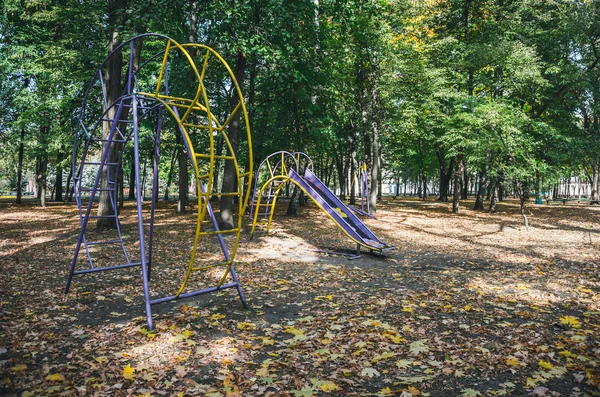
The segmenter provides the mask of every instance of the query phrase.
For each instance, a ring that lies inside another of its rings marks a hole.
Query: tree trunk
[[[449,202],[448,196],[449,194],[450,182],[453,170],[453,165],[454,159],[452,158],[448,167],[445,166],[445,160],[443,155],[439,151],[435,151],[438,159],[440,172],[440,177],[439,196],[438,201],[443,202]]]
[[[71,184],[72,182],[72,177],[73,169],[72,162],[70,162],[69,172],[67,175],[66,188],[65,201],[67,202],[71,202],[73,191]]]
[[[166,185],[164,196],[164,200],[167,201],[169,200],[169,189],[172,182],[176,158],[177,158],[177,151],[176,148],[173,152],[172,158],[171,158],[169,170]]]
[[[475,202],[473,210],[477,210],[481,211],[484,210],[484,200],[485,192],[487,181],[487,171],[489,165],[485,164],[480,172],[478,177],[479,181],[479,185],[478,188]]]
[[[135,163],[132,155],[132,157],[130,165],[129,186],[128,199],[130,200],[134,200],[135,198],[135,190],[136,186],[135,181]]]
[[[290,202],[287,208],[286,215],[291,216],[296,216],[297,214],[297,210],[299,202],[299,196],[300,196],[298,192],[299,190],[295,184],[293,187],[292,196],[291,194]]]
[[[495,178],[491,183],[490,192],[491,190],[490,204],[488,212],[491,213],[495,213],[496,209],[497,199],[496,189],[497,185],[497,178]]]
[[[529,198],[529,194],[528,185],[526,181],[522,181],[519,186],[515,186],[515,190],[518,192],[520,200],[520,208],[521,214],[523,218],[525,227],[528,232],[529,228],[528,220],[526,212],[526,204]]]
[[[357,169],[357,164],[356,155],[357,157],[356,148],[356,127],[355,123],[352,123],[351,132],[351,138],[350,161],[350,174],[351,178],[350,191],[350,205],[356,205],[356,188],[358,181],[355,181],[355,176]]]
[[[466,166],[462,168],[464,168],[462,182],[461,199],[464,200],[468,199],[469,181],[470,177]]]
[[[178,149],[178,198],[177,213],[183,214],[186,213],[186,208],[188,204],[188,186],[189,182],[188,169],[188,163],[187,165],[188,157],[187,152],[182,140],[181,134],[176,134],[176,141]]]
[[[64,153],[59,150],[57,157],[56,176],[54,190],[54,200],[59,202],[63,202],[63,167],[61,163],[64,158]]]
[[[372,70],[370,78],[371,80],[371,125],[372,147],[372,157],[370,174],[369,209],[374,214],[376,213],[378,190],[378,180],[381,164],[379,120],[380,103],[380,95],[378,87],[379,70],[378,69],[378,60],[376,55],[373,55],[372,62]]]
[[[105,117],[110,120],[116,121],[118,106],[110,106],[121,96],[122,90],[122,73],[123,61],[121,53],[116,53],[107,61],[104,76],[104,89],[106,93],[107,103],[110,108]],[[125,22],[125,16],[126,0],[110,0],[108,3],[108,24],[112,31],[109,41],[108,50],[109,55],[120,43],[120,33]],[[105,216],[114,214],[114,209],[111,203],[110,196],[112,192],[104,190],[100,192],[100,195],[97,216]],[[116,183],[117,171],[117,167],[113,166],[103,166],[100,179],[99,189],[107,189],[110,181]],[[116,227],[116,218],[97,218],[96,229],[100,231]],[[120,144],[115,143],[111,143],[106,161],[108,163],[112,163],[116,162],[120,153]],[[113,123],[109,121],[104,121],[102,128],[102,138],[106,139],[109,137]]]
[[[119,209],[123,209],[124,207],[124,173],[123,164],[121,160],[118,170],[118,199],[119,203],[118,205]]]
[[[222,196],[220,200],[220,227],[223,229],[234,229],[233,210],[233,203],[234,201],[232,196]],[[241,109],[238,109],[229,124],[228,135],[233,151],[230,155],[235,155],[238,151],[241,128]],[[235,166],[234,161],[226,160],[225,162],[222,185],[222,193],[233,192],[237,181]],[[242,52],[238,50],[234,75],[240,87],[243,87],[244,81],[244,75],[247,62],[246,58]],[[242,99],[238,97],[238,91],[234,89],[230,102],[230,109],[233,110]]]
[[[24,149],[25,129],[21,127],[19,146],[18,152],[17,175],[17,190],[16,203],[21,205],[22,201],[22,185],[23,187],[22,179],[23,163],[24,153]]]
[[[599,200],[600,194],[599,195],[600,181],[600,165],[595,163],[592,167],[591,191],[591,201],[595,201]]]
[[[40,128],[40,147],[37,158],[36,177],[37,192],[37,196],[40,200],[40,205],[45,208],[46,200],[47,180],[47,176],[48,156],[46,148],[46,139],[50,131],[50,127],[46,125],[42,125]]]
[[[345,182],[346,184],[345,172],[346,170],[344,166],[344,160],[343,156],[337,156],[336,166],[337,170],[339,184],[340,192],[340,198],[343,202],[345,199]]]
[[[461,149],[457,156],[457,158],[454,176],[454,187],[453,198],[452,213],[459,213],[460,184],[460,180],[462,176],[463,172],[463,153]]]

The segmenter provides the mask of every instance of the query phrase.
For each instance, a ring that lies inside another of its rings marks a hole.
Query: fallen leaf
[[[63,381],[65,380],[63,376],[60,374],[50,374],[45,377],[46,380],[55,381]]]
[[[375,369],[371,367],[365,367],[361,372],[361,376],[367,376],[370,378],[377,377],[375,376],[380,376],[380,373]]]
[[[578,319],[576,317],[572,316],[564,316],[560,318],[560,323],[563,324],[564,324],[573,328],[580,328],[580,324]]]
[[[429,347],[426,345],[427,339],[423,339],[425,340],[419,340],[411,343],[409,347],[409,349],[412,355],[418,355],[421,353],[426,353],[429,351]]]
[[[546,394],[545,394],[549,389],[545,387],[539,386],[538,386],[534,388],[531,393],[527,394],[530,396],[546,396]]]
[[[336,384],[330,381],[327,381],[322,384],[319,387],[322,391],[327,392],[328,392],[340,389],[339,388]]]
[[[122,377],[128,380],[132,380],[135,378],[135,374],[134,374],[136,370],[135,368],[130,366],[130,364],[128,364],[125,368],[124,366]]]
[[[546,369],[552,369],[553,367],[553,365],[551,363],[541,360],[538,363],[539,367]]]
[[[252,323],[246,322],[241,322],[237,324],[237,328],[242,331],[253,330],[256,328],[256,325]]]

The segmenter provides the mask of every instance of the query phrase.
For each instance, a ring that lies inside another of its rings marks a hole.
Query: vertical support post
[[[149,231],[148,254],[148,269],[147,274],[148,280],[150,280],[151,274],[152,259],[153,237],[155,214],[156,202],[158,198],[158,191],[159,185],[158,176],[159,168],[161,131],[163,118],[163,106],[159,107],[158,116],[154,154],[152,195],[151,202],[151,209]]]
[[[236,284],[236,288],[240,298],[242,305],[244,309],[248,309],[248,306],[240,284],[233,266],[231,266],[230,271],[232,278]]]
[[[135,172],[136,194],[138,221],[138,227],[140,246],[140,260],[141,264],[145,304],[148,327],[149,331],[153,329],[152,316],[148,281],[149,280],[147,259],[146,255],[145,242],[142,207],[142,193],[140,183],[140,168],[139,147],[138,124],[138,111],[137,107],[138,103],[137,95],[135,93],[132,97],[133,123],[134,147],[134,164]]]

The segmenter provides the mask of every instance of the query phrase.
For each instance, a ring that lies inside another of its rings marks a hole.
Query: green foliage
[[[164,33],[179,41],[199,41],[215,48],[233,67],[239,53],[247,59],[243,89],[250,112],[256,161],[277,150],[306,151],[320,164],[333,164],[347,174],[352,157],[358,164],[372,157],[372,123],[379,123],[383,148],[382,160],[386,171],[407,180],[440,178],[439,172],[461,151],[469,170],[476,173],[487,167],[490,176],[529,181],[541,173],[550,181],[567,174],[593,174],[593,167],[600,167],[598,118],[600,113],[599,28],[597,1],[548,2],[543,0],[437,1],[378,0],[369,2],[332,0],[275,1],[161,2],[129,1],[118,22],[121,40],[141,32]],[[14,186],[16,155],[22,129],[25,133],[25,168],[33,172],[39,159],[47,157],[52,174],[56,168],[68,168],[74,121],[86,84],[107,54],[108,35],[115,26],[108,26],[108,5],[104,2],[6,0],[0,18],[0,178],[6,186]],[[215,101],[214,113],[227,114],[229,92],[217,74],[207,74],[206,86]],[[166,180],[175,143],[175,127],[165,125],[161,180]],[[180,77],[172,76],[173,90],[189,90],[182,64]],[[156,77],[149,73],[139,77],[150,84]],[[189,24],[192,11],[197,12],[196,27]]]

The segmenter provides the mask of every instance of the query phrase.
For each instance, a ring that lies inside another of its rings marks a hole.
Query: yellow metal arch
[[[163,104],[168,110],[177,124],[185,140],[194,172],[196,182],[198,210],[194,242],[187,270],[180,288],[175,296],[178,297],[185,289],[192,272],[224,265],[225,271],[218,284],[219,288],[223,284],[230,271],[238,249],[242,225],[242,216],[248,204],[249,196],[248,191],[244,191],[243,177],[249,179],[252,174],[253,163],[252,146],[250,125],[240,86],[227,62],[213,49],[201,44],[179,44],[170,38],[167,43],[155,91],[153,93],[139,92],[138,95],[153,99]],[[239,104],[234,108],[226,121],[221,124],[211,112],[208,95],[203,83],[210,54],[226,69],[239,98]],[[195,95],[193,99],[184,98],[161,94],[161,85],[168,63],[169,53],[173,50],[179,50],[187,59],[198,83]],[[233,229],[202,232],[201,225],[207,214],[209,201],[212,196],[231,196],[238,197],[238,215],[237,224]],[[235,240],[228,260],[220,263],[203,266],[195,266],[196,257],[199,243],[201,236],[223,235],[227,233],[235,233]],[[225,129],[238,111],[242,112],[246,130],[246,138],[248,142],[248,167],[246,172],[241,172],[237,158]],[[233,161],[236,174],[238,188],[237,192],[217,193],[212,193],[213,178],[215,170],[215,160],[226,160]],[[208,153],[198,153],[194,147],[190,134],[193,129],[208,131],[209,143]],[[187,50],[190,48],[198,48],[206,51],[201,72]],[[215,156],[215,131],[222,137],[227,147],[228,155],[222,156]],[[194,110],[206,115],[208,125],[194,124],[186,121]],[[209,166],[208,173],[201,174],[198,159],[208,160]],[[177,109],[185,110],[181,118]],[[205,191],[202,184],[206,180]]]

